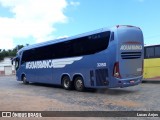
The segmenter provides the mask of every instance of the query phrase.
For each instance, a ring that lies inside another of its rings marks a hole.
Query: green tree
[[[6,57],[12,57],[16,56],[17,51],[24,47],[23,45],[17,45],[14,49],[10,50],[12,49],[7,50],[3,49],[4,50],[0,49],[0,60],[3,60],[5,56]]]

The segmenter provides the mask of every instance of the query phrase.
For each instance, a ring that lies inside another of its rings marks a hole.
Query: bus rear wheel
[[[23,84],[29,84],[29,82],[27,80],[25,75],[23,75],[22,78]]]
[[[69,76],[64,76],[62,79],[62,84],[63,88],[67,90],[71,90],[72,88],[72,82],[70,80]]]
[[[76,77],[74,81],[74,86],[77,91],[83,92],[85,89],[83,81],[83,78],[79,76],[80,77]]]

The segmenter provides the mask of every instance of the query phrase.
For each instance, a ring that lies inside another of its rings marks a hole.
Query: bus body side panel
[[[61,85],[61,78],[63,74],[68,74],[72,81],[75,74],[76,75],[81,75],[83,78],[85,87],[90,88],[104,88],[108,87],[109,75],[109,58],[108,60],[109,55],[105,55],[109,52],[105,50],[101,52],[91,55],[87,55],[82,57],[76,57],[59,59],[55,59],[55,64],[54,68],[50,68],[26,69],[26,64],[22,65],[18,71],[21,71],[21,74],[20,72],[16,72],[20,79],[20,77],[23,73],[25,74],[27,79],[29,82],[44,83],[59,85]]]
[[[52,83],[51,79],[52,81],[52,73],[51,75],[52,70],[50,69],[26,69],[26,65],[25,63],[22,65],[21,66],[17,72],[17,76],[19,81],[23,80],[21,78],[23,73],[26,77],[28,79],[26,80],[30,82],[45,83]],[[22,72],[19,72],[20,71]]]
[[[83,66],[81,69],[82,69],[82,71],[81,71],[85,78],[83,79],[85,79],[84,83],[85,81],[85,86],[91,88],[104,88],[108,87],[109,79],[109,71],[108,56],[105,55],[108,54],[106,50],[104,51],[103,51],[99,53],[98,53],[93,56],[86,58],[86,60],[84,60],[84,65],[83,65],[85,69],[83,70]]]
[[[79,75],[83,77],[85,87],[90,88],[95,88],[106,87],[105,83],[108,79],[108,64],[106,62],[107,57],[106,56],[104,52],[105,51],[98,53],[94,55],[91,55],[83,56],[81,60],[74,61],[72,64],[69,64],[64,67],[60,68],[53,69],[53,84],[57,84],[60,85],[61,83],[61,78],[63,74],[65,74],[69,75],[71,80],[73,80],[74,75]],[[106,75],[105,80],[101,78],[98,78],[97,74]]]
[[[53,81],[52,76],[53,76],[52,71],[54,70],[50,69],[45,69],[47,70],[43,69],[40,69],[36,71],[39,73],[37,80],[38,81],[42,83],[52,83],[52,79]]]
[[[107,87],[111,88],[114,87],[118,87],[118,82],[113,76],[113,71],[114,65],[116,61],[117,57],[117,44],[118,46],[116,39],[117,39],[116,32],[115,30],[114,33],[114,40],[112,41],[110,41],[110,43],[107,56],[108,56],[108,61],[107,61],[109,65],[109,86]]]
[[[26,65],[27,64],[23,63],[20,68],[16,71],[17,79],[18,81],[22,81],[22,75],[25,75],[27,80],[27,81],[34,82],[32,81],[37,81],[37,76],[38,74],[34,71],[36,70],[28,70],[30,71],[26,70]]]

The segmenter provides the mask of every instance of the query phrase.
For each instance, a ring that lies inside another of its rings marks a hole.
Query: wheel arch
[[[26,74],[24,73],[22,73],[21,76],[21,81],[23,81],[23,77],[25,76],[26,78]]]
[[[63,77],[68,76],[70,79],[71,81],[71,78],[69,74],[67,73],[63,73],[61,76],[61,85],[62,83]]]
[[[84,76],[80,73],[75,73],[73,76],[72,81],[74,82],[77,77],[82,77],[83,84],[84,82]],[[84,84],[84,86],[85,86],[85,85]]]

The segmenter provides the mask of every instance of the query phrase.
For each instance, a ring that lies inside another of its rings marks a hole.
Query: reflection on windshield
[[[16,60],[15,63],[15,65],[16,71],[19,67],[19,60]]]

